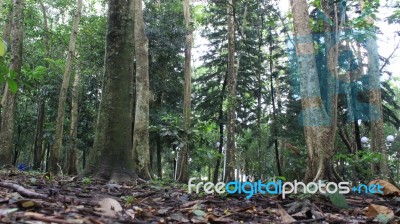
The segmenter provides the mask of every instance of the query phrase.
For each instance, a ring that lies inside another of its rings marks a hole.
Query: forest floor
[[[280,196],[262,195],[255,195],[246,201],[245,195],[223,195],[187,194],[187,187],[173,183],[151,182],[135,186],[112,184],[87,178],[69,177],[52,177],[47,174],[43,174],[32,172],[23,172],[12,169],[0,171],[0,223],[59,223],[68,224],[91,223],[97,224],[104,223],[400,223],[400,194],[384,197],[369,195],[358,196],[349,194],[344,197],[330,197],[322,195],[294,195],[284,199]]]

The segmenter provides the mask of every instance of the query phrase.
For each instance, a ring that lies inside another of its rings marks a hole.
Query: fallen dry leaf
[[[296,222],[296,219],[295,219],[288,214],[285,209],[283,209],[279,204],[279,209],[277,211],[281,219],[280,221],[282,221],[279,223],[291,223]]]
[[[338,214],[325,213],[327,214],[325,214],[326,218],[326,222],[327,221],[330,223],[345,223],[345,221],[343,217]]]
[[[381,214],[387,216],[388,219],[390,219],[394,217],[394,213],[393,210],[385,206],[378,205],[372,204],[369,205],[369,206],[365,208],[365,215],[369,218],[374,218],[379,215]]]
[[[135,213],[132,209],[128,209],[127,211],[126,209],[126,214],[132,219],[136,218],[135,217]]]
[[[234,220],[228,217],[223,217],[225,216],[220,217],[213,214],[210,214],[210,213],[205,216],[205,220],[209,221],[207,222],[216,223],[230,223],[234,222]]]
[[[180,212],[176,212],[178,213],[173,213],[170,217],[172,220],[177,221],[182,223],[189,222],[189,220]]]
[[[158,209],[158,214],[164,215],[168,213],[172,208],[173,210],[173,207],[167,207],[163,208],[162,207],[159,211]]]
[[[103,215],[113,217],[115,217],[117,213],[123,210],[122,207],[119,202],[114,199],[110,198],[106,198],[98,202],[99,207],[95,209],[98,211]]]
[[[396,186],[385,180],[373,180],[367,185],[376,184],[380,184],[383,188],[383,194],[380,195],[387,196],[400,196],[400,191]]]
[[[18,208],[13,208],[9,209],[0,209],[0,217],[3,216],[5,216],[11,213],[18,211]]]

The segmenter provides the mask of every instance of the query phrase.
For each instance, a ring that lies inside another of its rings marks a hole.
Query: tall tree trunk
[[[161,152],[162,148],[161,141],[161,137],[159,133],[156,134],[156,139],[157,155],[157,174],[159,179],[162,179],[162,163]]]
[[[275,97],[276,98],[275,90],[273,81],[274,81],[273,73],[274,69],[273,54],[273,42],[272,33],[272,29],[270,26],[269,35],[269,66],[270,78],[271,98],[272,102],[271,102],[273,110],[272,113],[273,120],[272,127],[272,134],[275,152],[275,157],[277,170],[278,172],[278,176],[282,176],[279,152],[278,137],[278,126],[277,128],[278,123],[277,122]]]
[[[12,11],[10,11],[5,22],[3,30],[3,37],[2,35],[3,40],[9,43],[10,37],[11,28],[12,24],[12,18],[13,14]],[[0,93],[3,95],[0,95],[1,96],[0,105],[0,124],[1,122],[2,115],[1,111],[3,107],[3,103],[5,102],[5,95],[6,97],[5,90],[5,84],[1,82],[0,87],[2,92]],[[1,130],[1,126],[0,128]]]
[[[227,79],[228,75],[226,71],[223,77],[223,83],[220,98],[220,102],[218,115],[219,135],[219,142],[218,151],[219,155],[224,156],[221,154],[224,146],[224,96],[227,84]],[[219,172],[220,168],[221,158],[217,157],[214,173],[213,182],[216,184],[218,181]]]
[[[263,59],[263,53],[262,48],[264,44],[263,38],[264,28],[264,15],[260,15],[261,22],[260,27],[257,31],[258,41],[257,52],[258,50],[257,65],[257,118],[256,120],[257,124],[257,149],[260,153],[262,150],[262,129],[261,125],[262,111],[262,96],[263,96],[262,92],[264,83],[263,83],[261,70],[262,66],[261,66]],[[264,165],[266,160],[266,155],[262,155],[264,156],[258,158],[260,158],[260,163],[262,168],[260,169],[263,174],[265,173]],[[258,8],[258,10],[261,10],[261,8]],[[261,5],[257,6],[261,7]]]
[[[41,163],[44,157],[43,148],[43,136],[44,132],[43,132],[45,117],[45,99],[42,89],[39,90],[38,105],[38,111],[36,127],[34,147],[33,154],[33,169],[37,170],[41,168]],[[45,54],[48,59],[50,56],[49,34],[50,32],[48,25],[47,12],[42,0],[39,1],[43,17],[43,28],[45,32],[44,39],[44,43],[46,50]],[[48,63],[46,62],[45,66],[48,68]]]
[[[76,174],[77,172],[76,161],[77,163],[77,142],[78,120],[78,109],[79,91],[80,75],[78,69],[75,74],[72,90],[71,114],[70,140],[69,150],[69,154],[67,164],[67,168],[66,173],[71,175],[72,174]]]
[[[227,160],[226,164],[225,183],[235,179],[234,171],[236,167],[235,160],[235,135],[236,113],[236,91],[237,75],[235,67],[235,38],[234,19],[233,0],[228,0],[227,15],[228,31],[227,29],[228,41],[228,68],[227,91],[228,92],[227,99],[228,103],[227,108],[227,146],[226,153]]]
[[[3,110],[2,118],[0,126],[0,166],[11,163],[13,151],[14,120],[17,98],[17,93],[12,93],[7,82],[5,89],[2,102]],[[11,33],[12,38],[11,45],[11,56],[12,54],[10,69],[14,71],[17,75],[17,79],[21,72],[22,61],[23,39],[23,31],[24,19],[23,12],[25,1],[23,0],[14,0]]]
[[[130,181],[137,176],[133,173],[132,152],[132,114],[133,92],[134,56],[134,0],[123,1],[115,0],[110,0],[108,4],[107,28],[106,43],[105,66],[103,80],[102,95],[96,127],[94,143],[89,155],[89,160],[84,172],[85,175],[90,175],[112,181],[121,182]]]
[[[35,135],[34,149],[33,156],[33,169],[38,170],[41,168],[41,164],[43,157],[43,130],[45,118],[45,100],[43,99],[39,99],[39,102],[37,116],[36,130]]]
[[[151,179],[150,164],[149,132],[149,76],[148,72],[149,68],[148,55],[148,40],[145,33],[142,6],[142,0],[135,0],[135,20],[134,24],[135,40],[136,75],[136,102],[134,126],[133,145],[133,158],[135,162],[136,170],[139,176],[145,179]]]
[[[323,77],[334,80],[330,85],[326,87],[328,92],[330,91],[327,101],[330,101],[329,108],[325,108],[321,95],[320,86],[311,31],[309,23],[308,6],[306,0],[294,0],[290,2],[293,15],[294,28],[294,32],[296,40],[296,49],[299,77],[300,75],[300,89],[302,109],[302,118],[308,151],[308,164],[306,172],[305,181],[313,181],[322,179],[333,181],[341,180],[334,170],[333,162],[334,142],[336,131],[336,113],[337,105],[336,95],[331,92],[335,87],[335,79],[330,76],[335,76],[337,71],[335,71],[337,58],[336,50],[332,47],[329,51],[327,58],[329,70],[329,77]]]
[[[193,38],[192,32],[192,28],[190,24],[191,21],[189,0],[183,0],[183,8],[185,24],[187,31],[186,37],[185,54],[184,80],[184,86],[183,117],[183,123],[184,134],[183,138],[184,142],[184,147],[182,151],[181,150],[180,162],[178,165],[179,169],[178,181],[183,183],[187,182],[189,178],[188,173],[188,161],[190,144],[189,137],[190,126],[191,104],[191,54]]]
[[[366,37],[366,48],[368,56],[368,77],[369,99],[369,116],[371,135],[371,148],[373,152],[378,152],[382,154],[382,158],[381,162],[377,166],[373,166],[373,173],[382,175],[385,178],[389,178],[388,157],[388,152],[385,143],[384,128],[382,108],[382,103],[380,83],[379,58],[378,50],[378,46],[375,32],[369,32]],[[366,17],[366,22],[372,25],[374,24],[374,20],[370,17]],[[364,2],[366,1],[361,0],[360,3],[361,9],[364,10]],[[374,26],[373,31],[377,30]]]
[[[70,73],[72,66],[73,60],[75,55],[76,43],[79,27],[79,23],[81,15],[82,7],[82,0],[77,0],[77,6],[74,17],[72,33],[71,33],[68,52],[67,59],[62,85],[60,90],[60,94],[58,104],[58,109],[56,122],[55,141],[52,151],[50,155],[50,171],[56,173],[59,171],[58,164],[60,162],[60,158],[62,146],[64,120],[64,116],[67,92],[69,86],[70,78]]]

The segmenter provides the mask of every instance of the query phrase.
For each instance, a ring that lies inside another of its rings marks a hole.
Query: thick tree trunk
[[[149,132],[149,76],[148,72],[149,68],[148,55],[148,41],[145,33],[142,8],[142,0],[135,0],[135,20],[134,24],[135,36],[135,47],[136,69],[136,102],[134,126],[133,145],[133,157],[136,170],[139,176],[145,179],[151,179],[150,164]]]
[[[110,0],[108,6],[108,10],[106,45],[105,66],[102,91],[102,96],[100,104],[95,136],[93,147],[89,156],[89,160],[83,175],[91,175],[95,177],[118,182],[124,182],[129,181],[136,176],[133,172],[133,166],[131,154],[132,150],[132,114],[133,92],[134,56],[134,37],[133,33],[134,13],[134,0],[125,1]]]
[[[190,24],[191,17],[190,16],[190,7],[189,0],[183,0],[183,8],[185,24],[187,31],[186,37],[185,54],[184,80],[184,86],[183,117],[184,134],[183,138],[184,142],[184,147],[181,153],[180,162],[178,165],[179,169],[178,181],[184,183],[185,183],[189,180],[188,171],[188,162],[190,143],[189,136],[190,126],[191,104],[191,86],[192,88],[191,79],[191,54],[193,38],[192,32],[192,28]]]
[[[70,37],[69,48],[68,52],[66,65],[59,97],[57,117],[56,121],[55,142],[53,146],[52,152],[50,155],[50,171],[56,174],[59,170],[58,164],[60,163],[60,158],[62,146],[64,119],[65,108],[67,92],[69,86],[70,78],[70,73],[72,66],[73,60],[75,55],[76,43],[79,27],[79,23],[81,15],[82,7],[82,0],[77,0],[77,7],[75,12],[72,32]]]
[[[2,101],[3,111],[0,127],[0,166],[11,163],[12,158],[14,126],[15,114],[17,98],[17,93],[12,93],[7,84],[6,84],[4,93]],[[11,44],[11,56],[12,54],[10,69],[14,71],[19,76],[21,72],[22,61],[23,39],[23,29],[24,19],[23,12],[25,1],[23,0],[15,0],[14,3],[12,23],[11,32],[12,39]]]
[[[235,67],[235,38],[233,1],[232,0],[228,0],[227,18],[228,28],[227,32],[228,38],[228,73],[227,88],[228,94],[227,99],[228,103],[227,108],[227,146],[226,153],[227,157],[225,179],[224,181],[227,182],[231,181],[235,179],[234,171],[236,167],[235,160],[236,162],[235,155],[236,148],[235,143],[235,135],[236,113],[236,91],[237,75]]]
[[[336,52],[329,52],[334,49],[328,49],[329,54],[327,56],[328,65],[330,74],[326,78],[334,80],[329,85],[327,91],[334,95],[328,95],[329,106],[326,110],[321,97],[319,80],[312,37],[309,22],[308,8],[306,0],[293,0],[291,3],[296,41],[296,49],[298,65],[298,70],[300,77],[300,85],[302,109],[302,119],[308,151],[308,164],[305,178],[305,182],[323,179],[333,181],[341,180],[334,170],[333,158],[334,152],[334,144],[336,125],[336,97],[331,90],[335,89],[335,80],[332,76],[336,76],[336,66],[337,56]]]
[[[369,113],[371,136],[371,148],[373,152],[377,152],[382,154],[382,159],[379,165],[373,165],[373,171],[375,174],[379,174],[384,178],[389,178],[388,157],[388,152],[385,143],[384,128],[382,108],[382,103],[380,83],[380,75],[378,47],[375,32],[369,32],[366,37],[366,48],[368,56],[368,77],[369,99]],[[373,25],[374,21],[371,17],[364,18],[368,24]],[[361,9],[364,10],[364,1],[362,0],[360,2]],[[377,30],[374,26],[373,31]]]
[[[77,173],[77,169],[76,165],[77,159],[77,142],[78,120],[78,110],[79,90],[80,76],[79,71],[76,71],[73,84],[72,92],[71,113],[71,120],[70,135],[69,156],[68,154],[67,168],[66,173],[70,175],[75,174]]]
[[[10,35],[12,23],[12,18],[13,14],[12,11],[10,11],[6,21],[5,22],[3,30],[3,37],[2,35],[3,40],[9,43],[10,39]],[[5,102],[5,96],[7,96],[5,93],[5,83],[1,83],[0,86],[2,93],[1,91],[0,108],[0,124],[1,122],[2,115],[1,111],[3,107],[3,103]]]

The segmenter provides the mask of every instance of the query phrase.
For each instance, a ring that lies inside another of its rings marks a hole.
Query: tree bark
[[[10,35],[12,23],[12,18],[13,14],[12,11],[10,11],[5,22],[3,30],[3,37],[2,35],[3,40],[9,43],[10,39]],[[1,83],[0,86],[1,90],[3,91],[1,96],[0,105],[0,112],[3,107],[3,103],[5,102],[5,96],[7,96],[5,93],[5,83]],[[1,123],[2,114],[1,112],[0,115],[0,121]]]
[[[332,80],[327,87],[326,91],[330,92],[327,99],[330,103],[326,106],[323,102],[320,90],[320,86],[310,25],[309,24],[308,6],[306,0],[294,0],[290,2],[293,15],[294,31],[296,42],[296,50],[298,66],[298,70],[300,77],[300,90],[302,109],[302,119],[308,151],[308,164],[305,179],[306,182],[324,179],[331,181],[339,181],[340,177],[335,173],[333,161],[334,142],[336,131],[336,122],[337,96],[334,92],[336,84],[336,79],[334,78],[337,74],[336,67],[337,55],[335,49],[338,49],[332,45],[327,44],[327,57],[329,73],[328,77],[324,77]]]
[[[159,179],[160,179],[164,178],[162,176],[162,166],[161,149],[162,151],[161,137],[159,133],[157,133],[156,135],[156,139],[157,155],[157,174]]]
[[[218,151],[219,155],[223,156],[222,154],[222,150],[224,146],[224,100],[224,96],[227,84],[227,73],[225,73],[223,77],[223,83],[221,92],[220,97],[220,102],[218,114],[219,135],[219,142]],[[217,157],[216,164],[215,166],[213,180],[213,181],[215,185],[218,181],[219,173],[221,161],[221,157]]]
[[[137,177],[133,171],[133,166],[131,154],[132,150],[132,114],[133,92],[134,56],[134,24],[134,0],[125,1],[109,0],[108,7],[106,45],[105,66],[103,79],[102,96],[100,104],[93,147],[90,152],[88,163],[83,174],[117,182],[128,182]]]
[[[183,123],[184,134],[183,138],[184,142],[184,147],[181,153],[180,162],[178,165],[179,169],[178,181],[184,183],[186,183],[189,179],[188,163],[190,144],[189,136],[190,126],[191,104],[191,86],[192,88],[191,79],[191,55],[193,38],[192,31],[192,27],[190,24],[191,21],[189,0],[183,0],[183,8],[185,24],[187,31],[186,37],[185,54],[184,79],[184,88],[183,115]]]
[[[45,118],[45,100],[43,99],[39,99],[38,109],[37,116],[37,120],[35,136],[34,148],[33,157],[33,169],[38,170],[41,168],[41,161],[42,163],[44,153],[43,152],[43,130]]]
[[[50,155],[50,171],[57,174],[59,170],[58,165],[60,161],[60,157],[62,148],[63,133],[64,119],[65,108],[67,92],[69,86],[70,78],[70,72],[71,70],[76,48],[76,41],[79,29],[79,23],[81,15],[82,7],[82,0],[77,0],[77,7],[75,12],[72,32],[70,38],[69,47],[64,75],[62,85],[60,90],[60,94],[58,104],[58,109],[56,122],[55,141],[52,149],[52,153]]]
[[[15,112],[16,108],[17,96],[18,92],[14,94],[9,88],[7,82],[5,89],[2,102],[3,110],[2,118],[0,126],[0,166],[11,163],[13,151],[13,143]],[[17,79],[21,72],[22,61],[23,39],[23,31],[24,19],[23,12],[25,1],[23,0],[15,0],[14,5],[11,32],[12,39],[11,44],[11,56],[12,54],[10,69],[16,73]]]
[[[380,174],[384,178],[389,178],[388,157],[388,151],[385,143],[384,128],[382,108],[382,103],[380,83],[380,74],[379,61],[378,46],[375,32],[376,28],[373,27],[374,32],[367,33],[365,43],[368,56],[368,78],[369,100],[369,116],[371,135],[371,150],[382,154],[382,158],[379,164],[372,166],[374,174]],[[374,20],[369,16],[365,18],[367,23],[374,26]],[[364,10],[365,1],[360,0],[360,6],[361,10]]]
[[[76,71],[73,84],[72,92],[71,113],[71,120],[70,135],[69,156],[68,154],[67,168],[66,173],[70,175],[75,174],[77,174],[77,169],[76,165],[77,159],[77,142],[78,120],[78,110],[79,90],[80,76],[79,71]]]
[[[271,134],[273,139],[275,152],[276,167],[277,167],[278,176],[282,176],[281,166],[280,161],[278,139],[278,129],[277,125],[278,125],[277,121],[276,108],[276,97],[274,85],[274,80],[273,73],[274,69],[273,52],[273,43],[272,32],[272,28],[270,28],[269,33],[270,36],[269,41],[269,63],[270,81],[271,95],[272,113],[273,121],[271,130],[272,132]]]
[[[43,95],[43,91],[44,90],[40,89],[38,99],[38,111],[36,127],[34,147],[33,156],[33,169],[38,170],[41,168],[41,163],[44,157],[43,148],[43,132],[45,117],[45,98]],[[45,32],[44,39],[44,43],[46,50],[45,56],[49,58],[50,53],[49,38],[49,33],[50,31],[48,25],[47,12],[42,0],[39,1],[43,17],[43,28]],[[48,68],[48,63],[46,62],[45,66]]]
[[[149,68],[148,55],[148,40],[145,34],[142,7],[142,0],[135,0],[135,20],[134,24],[135,40],[136,75],[136,102],[133,139],[133,157],[136,170],[139,176],[144,179],[151,179],[150,164],[149,132],[149,76],[148,72]]]
[[[226,158],[227,160],[226,165],[225,182],[231,181],[235,179],[234,172],[236,166],[235,161],[235,153],[236,149],[235,144],[235,135],[236,113],[236,91],[237,75],[235,67],[235,38],[233,2],[232,0],[228,0],[227,15],[227,22],[228,28],[227,32],[228,38],[228,71],[227,90],[228,94],[227,99],[228,103],[227,108],[227,141]]]

